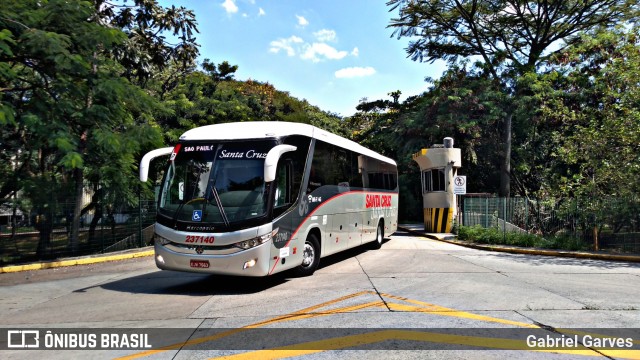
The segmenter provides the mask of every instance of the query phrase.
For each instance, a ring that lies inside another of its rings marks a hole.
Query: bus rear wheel
[[[370,247],[373,249],[380,249],[382,245],[384,237],[384,226],[382,221],[381,220],[378,224],[376,233],[376,237],[374,241],[370,243]]]
[[[320,249],[319,242],[315,234],[309,234],[305,242],[303,252],[303,260],[301,265],[294,269],[295,274],[298,276],[307,276],[312,275],[319,266],[320,256]]]

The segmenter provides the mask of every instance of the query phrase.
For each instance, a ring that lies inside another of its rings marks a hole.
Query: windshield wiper
[[[216,168],[216,161],[218,157],[219,152],[222,147],[222,144],[218,144],[216,151],[211,164],[211,175],[214,179],[210,178],[209,181],[210,185],[212,194],[220,213],[222,219],[224,223],[228,228],[229,222],[228,218],[224,209],[218,192],[215,185],[217,178],[218,172]],[[203,215],[206,207],[209,201],[205,201],[203,208]]]
[[[223,221],[228,228],[229,225],[229,221],[227,217],[226,213],[222,205],[222,203],[217,190],[214,183],[211,187],[213,196],[215,200],[221,215]]]

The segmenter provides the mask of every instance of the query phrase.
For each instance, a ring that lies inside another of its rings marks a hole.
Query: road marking
[[[605,355],[621,358],[640,359],[640,350],[601,350],[595,351],[581,346],[574,349],[536,349],[528,347],[524,340],[480,337],[407,330],[376,330],[369,333],[345,336],[289,345],[271,349],[246,352],[212,359],[279,359],[316,353],[331,350],[337,350],[392,340],[427,342],[506,350],[519,350],[577,355],[600,356]],[[278,323],[351,312],[367,308],[378,307],[398,311],[427,313],[435,315],[455,317],[486,322],[517,326],[521,328],[540,328],[534,324],[486,316],[453,309],[425,302],[384,293],[379,294],[373,291],[361,291],[305,308],[288,314],[209,336],[191,339],[184,342],[118,358],[119,359],[134,359],[172,350],[178,350],[186,346],[201,344],[219,339],[245,331]],[[321,309],[352,299],[367,295],[380,296],[384,299],[325,310]],[[557,329],[563,333],[572,333],[572,330]],[[387,299],[397,300],[405,303],[392,302]]]
[[[420,301],[408,299],[407,298],[381,293],[381,296],[403,301],[419,305],[420,307],[394,303],[388,303],[389,307],[395,310],[399,310],[403,311],[412,312],[433,313],[439,315],[456,317],[482,321],[512,325],[528,328],[539,328],[538,325],[515,321],[497,318],[461,311],[432,304]]]
[[[383,305],[382,301],[377,301],[345,307],[338,308],[322,312],[310,312],[321,308],[335,304],[359,296],[374,293],[370,291],[361,291],[309,307],[292,313],[249,325],[241,328],[233,329],[211,336],[188,340],[182,343],[178,343],[160,348],[118,358],[116,359],[125,360],[134,359],[151,355],[162,352],[179,349],[184,346],[201,344],[248,330],[286,321],[291,321],[303,319],[330,315],[358,310],[369,307],[373,307]]]
[[[265,360],[272,360],[305,355],[333,350],[338,350],[392,340],[399,341],[411,341],[468,346],[474,347],[504,350],[521,350],[538,352],[590,356],[602,356],[601,354],[585,347],[567,350],[563,349],[531,349],[524,340],[480,337],[405,330],[383,330],[364,334],[353,335],[285,346],[272,349],[261,350],[226,356],[216,357],[210,359],[231,360],[258,359]],[[630,350],[616,351],[616,356],[635,360],[640,355],[640,351]]]

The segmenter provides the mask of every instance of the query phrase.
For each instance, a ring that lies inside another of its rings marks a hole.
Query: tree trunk
[[[511,160],[512,131],[512,120],[513,114],[510,110],[505,118],[503,126],[503,149],[501,163],[499,197],[510,197],[510,182]]]
[[[98,204],[95,207],[94,215],[90,224],[89,229],[89,242],[92,246],[96,245],[98,239],[95,234],[98,223],[99,223],[103,216],[102,205]],[[104,236],[101,232],[101,236],[103,237]]]
[[[75,203],[73,215],[73,219],[71,231],[70,242],[70,248],[73,253],[75,253],[78,251],[79,243],[80,221],[81,214],[83,202],[84,178],[83,168],[74,168],[75,192]]]
[[[49,256],[51,251],[50,246],[51,235],[53,226],[52,217],[52,213],[50,207],[45,209],[39,209],[35,218],[34,226],[39,232],[39,241],[37,247],[36,253],[39,259]]]

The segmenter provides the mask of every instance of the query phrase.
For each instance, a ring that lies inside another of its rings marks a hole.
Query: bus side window
[[[292,163],[291,170],[291,201],[292,203],[296,201],[301,189],[307,157],[310,147],[311,139],[307,137],[298,135],[293,135],[286,138],[285,137],[284,144],[292,145],[297,147],[297,150],[293,152],[287,153],[287,159],[290,159]]]
[[[321,141],[317,141],[315,146],[307,191],[308,194],[321,187],[327,185],[336,185],[333,183],[334,169],[334,163],[332,157],[332,146]]]

